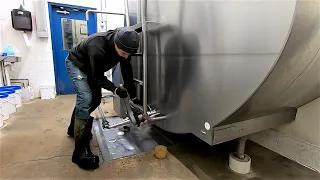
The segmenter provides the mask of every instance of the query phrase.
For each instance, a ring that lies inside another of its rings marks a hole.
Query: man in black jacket
[[[125,98],[129,95],[133,102],[140,105],[140,101],[136,97],[136,90],[134,84],[132,72],[132,66],[130,62],[130,55],[136,53],[139,46],[139,36],[133,29],[126,27],[121,29],[111,30],[106,32],[94,34],[69,51],[69,55],[66,59],[66,67],[75,89],[77,96],[76,105],[73,112],[70,125],[68,129],[68,135],[75,137],[75,147],[72,158],[72,162],[76,163],[80,167],[86,169],[94,169],[99,167],[99,157],[93,154],[90,149],[90,140],[92,137],[91,131],[92,127],[93,119],[90,115],[99,105],[101,102],[101,88],[109,90],[121,98]],[[124,82],[124,88],[116,87],[112,82],[108,80],[104,73],[118,64],[120,63],[122,75]]]

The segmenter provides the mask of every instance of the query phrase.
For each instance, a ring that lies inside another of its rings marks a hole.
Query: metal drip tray
[[[116,159],[134,155],[153,150],[158,143],[151,137],[151,127],[139,128],[131,126],[129,132],[127,132],[123,135],[118,135],[119,130],[115,128],[113,129],[103,129],[101,125],[102,124],[101,120],[96,120],[98,121],[94,121],[93,126],[97,139],[104,161],[108,161]],[[123,121],[123,119],[118,117],[114,117],[110,118],[107,118],[108,122],[117,123],[117,121]]]

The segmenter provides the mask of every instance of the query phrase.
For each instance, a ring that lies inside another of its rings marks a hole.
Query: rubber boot
[[[74,108],[71,118],[70,124],[68,128],[67,134],[71,137],[74,137],[74,128],[75,114],[75,108]]]
[[[92,138],[92,132],[91,132],[93,124],[93,119],[95,118],[91,117],[90,118],[87,122],[88,128],[86,128],[86,135],[87,133],[89,138],[86,139],[88,139],[85,149],[88,153],[90,155],[96,156],[95,157],[99,164],[99,157],[93,154],[90,147],[90,141]]]
[[[91,129],[91,119],[89,120],[85,120],[75,119],[75,131],[74,129],[75,135],[75,149],[72,156],[72,162],[77,163],[80,168],[87,169],[95,169],[99,167],[99,157],[95,155],[91,152],[90,145],[90,141],[88,137],[90,133]]]
[[[75,115],[75,108],[74,108],[71,118],[70,124],[68,128],[67,133],[70,137],[74,137],[74,129]],[[90,133],[89,140],[92,140],[93,138],[93,136],[90,130]],[[91,130],[92,128],[92,122],[91,124]]]

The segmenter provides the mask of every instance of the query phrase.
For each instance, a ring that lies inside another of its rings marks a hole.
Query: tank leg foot
[[[238,139],[238,141],[237,152],[230,153],[229,158],[229,168],[233,171],[240,174],[247,174],[250,172],[251,164],[251,158],[247,155],[244,153],[245,149],[245,145],[247,138],[246,136]]]

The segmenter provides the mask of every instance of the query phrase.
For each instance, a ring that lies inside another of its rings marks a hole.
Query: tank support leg
[[[249,137],[245,136],[238,139],[237,151],[229,155],[229,166],[231,170],[237,173],[242,174],[247,174],[250,172],[251,164],[251,158],[247,155],[245,153],[245,145],[248,138]]]
[[[245,136],[240,138],[239,137],[238,142],[236,156],[240,159],[244,159],[245,157],[245,153],[244,155],[245,151],[245,145],[248,138],[249,137]]]

